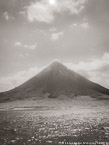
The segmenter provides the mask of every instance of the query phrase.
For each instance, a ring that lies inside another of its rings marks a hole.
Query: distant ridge
[[[103,87],[98,84],[94,83],[90,81],[84,77],[73,71],[69,69],[60,62],[58,61],[54,61],[45,68],[45,69],[35,76],[18,87],[9,91],[5,92],[0,94],[0,101],[7,101],[19,99],[32,98],[48,97],[52,98],[57,97],[60,95],[65,95],[69,97],[73,97],[79,95],[88,95],[93,96],[95,97],[100,95],[103,94],[109,95],[109,89],[107,89]]]

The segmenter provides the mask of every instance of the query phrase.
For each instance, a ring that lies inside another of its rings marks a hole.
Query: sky
[[[48,64],[53,61],[58,59],[69,68],[79,73],[88,79],[101,85],[109,89],[109,0],[0,0],[0,92],[6,91],[16,87],[29,79],[41,71]]]

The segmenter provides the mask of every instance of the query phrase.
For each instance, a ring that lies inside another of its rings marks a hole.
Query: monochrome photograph
[[[0,145],[109,145],[109,0],[0,0]]]

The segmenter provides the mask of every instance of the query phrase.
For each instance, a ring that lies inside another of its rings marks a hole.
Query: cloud
[[[48,30],[51,32],[55,32],[57,29],[54,27],[52,27]]]
[[[29,53],[24,54],[27,56],[29,56]]]
[[[30,50],[35,50],[37,46],[37,44],[33,44],[35,45],[24,45],[24,48]]]
[[[14,45],[17,47],[23,46],[22,45],[22,43],[18,41],[17,42],[16,41]]]
[[[80,25],[82,28],[87,29],[89,28],[89,24],[86,22],[82,23]]]
[[[54,22],[52,21],[54,20],[56,15],[54,14],[58,14],[67,11],[65,12],[69,12],[70,15],[77,14],[81,12],[84,7],[85,6],[83,6],[86,0],[75,0],[77,1],[73,0],[75,1],[71,0],[59,0],[61,1],[55,0],[53,4],[51,4],[49,0],[40,0],[42,1],[38,1],[34,3],[32,2],[30,6],[28,6],[27,11],[27,17],[30,22],[36,21],[48,23]]]
[[[22,44],[22,43],[18,41],[13,44],[17,47],[21,47],[21,46],[26,49],[31,50],[35,50],[37,46],[37,44],[36,43],[32,45]]]
[[[3,15],[4,15],[4,17],[7,21],[10,20],[14,20],[15,18],[10,14],[6,11],[5,11]]]
[[[23,55],[25,54],[23,54],[18,55],[22,58],[26,57]]]
[[[78,26],[77,22],[76,24],[75,22],[71,27],[73,28]]]
[[[108,88],[109,88],[109,80],[108,82],[109,78],[109,53],[106,52],[106,54],[105,52],[101,58],[97,58],[92,60],[88,62],[84,62],[84,61],[77,63],[79,64],[68,63],[64,63],[67,67],[79,73],[85,77],[86,77],[92,81],[93,81],[102,85]]]
[[[19,14],[25,17],[26,16],[26,12],[24,11],[20,11]]]
[[[27,11],[28,15],[28,20],[31,22],[35,20],[36,21],[49,23],[49,22],[53,21],[54,17],[52,11],[53,10],[49,7],[50,6],[46,4],[45,6],[44,3],[40,2],[42,3],[38,2],[35,2],[37,3],[32,3],[31,6],[28,7],[28,13]]]
[[[14,88],[18,86],[34,76],[39,72],[43,69],[42,68],[38,68],[37,66],[33,67],[29,69],[26,71],[27,70],[21,71],[13,75],[5,77],[1,77],[0,80],[0,93],[2,91],[6,91]]]
[[[63,32],[59,32],[57,33],[53,33],[51,34],[51,38],[53,41],[57,41],[55,40],[59,39],[59,37],[63,35]]]
[[[27,70],[20,71],[15,74],[10,75],[6,77],[1,77],[0,80],[0,92],[3,92],[14,88],[22,84],[26,81],[28,80],[36,75],[45,68],[52,63],[51,61],[48,65],[40,67],[40,68],[36,66],[32,67]],[[20,54],[20,57],[24,57],[24,55]]]
[[[20,59],[21,58],[24,58],[30,56],[30,54],[28,53],[21,54],[23,53],[19,54]]]
[[[75,29],[73,28],[79,28],[88,29],[89,27],[89,26],[88,22],[83,22],[81,23],[73,23],[75,24],[71,25],[71,28]]]

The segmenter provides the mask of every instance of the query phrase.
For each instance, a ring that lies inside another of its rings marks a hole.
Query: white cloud
[[[24,54],[22,54],[18,55],[22,58],[24,58]]]
[[[71,28],[74,28],[72,29],[77,28],[88,29],[89,27],[89,26],[88,22],[83,22],[81,23],[75,23],[71,25]]]
[[[109,88],[109,80],[108,82],[109,78],[109,53],[104,53],[102,57],[98,59],[97,58],[92,60],[89,62],[85,62],[83,61],[77,64],[69,63],[64,63],[67,67],[77,72],[86,77],[92,81],[93,81],[102,85],[108,88]]]
[[[29,56],[29,53],[24,54],[27,56]]]
[[[22,45],[22,43],[18,41],[13,44],[17,47],[23,46]]]
[[[26,16],[26,12],[24,11],[20,11],[19,14],[25,17]]]
[[[59,37],[63,35],[63,32],[59,32],[57,33],[53,33],[51,34],[51,38],[53,41],[57,41],[55,40],[59,39]]]
[[[4,17],[7,21],[10,20],[14,20],[15,18],[10,14],[6,11],[5,11],[3,15],[4,15]]]
[[[69,12],[70,15],[75,14],[79,14],[77,13],[81,12],[84,7],[83,4],[84,4],[86,0],[75,0],[77,1],[73,0],[75,1],[71,0],[59,0],[61,1],[55,0],[55,1],[52,5],[49,0],[40,0],[42,1],[38,1],[34,3],[30,3],[32,4],[29,6],[28,5],[27,12],[27,17],[30,22],[36,21],[50,23],[55,19],[55,14],[57,13],[61,13],[65,11]]]
[[[80,25],[82,28],[87,29],[89,28],[89,24],[86,22],[82,23]]]
[[[77,22],[76,24],[75,22],[71,27],[73,28],[78,26]]]
[[[30,56],[30,54],[28,53],[23,53],[25,54],[20,54],[19,57],[24,58]]]
[[[35,45],[24,45],[24,48],[30,50],[35,50],[37,46],[37,44],[33,44]]]
[[[21,47],[21,46],[26,49],[31,50],[35,50],[37,46],[37,44],[36,43],[32,45],[22,44],[22,43],[18,41],[13,44],[17,47]]]
[[[40,69],[36,66],[37,67],[33,67],[26,71],[25,69],[25,71],[21,71],[13,75],[5,77],[1,77],[0,80],[0,93],[2,91],[6,91],[16,87],[23,83],[34,76],[39,72],[41,72],[39,71],[43,69],[41,67]]]
[[[104,54],[102,58],[104,62],[105,60],[105,63],[109,63],[109,53],[104,53]]]
[[[49,5],[39,2],[35,2],[37,3],[32,3],[31,6],[28,7],[28,20],[31,22],[35,20],[36,21],[49,23],[49,22],[53,21],[54,18],[52,12],[51,7],[50,9]]]
[[[54,27],[52,27],[48,30],[51,32],[55,32],[56,30],[56,28]]]
[[[56,0],[49,0],[49,2],[52,6],[53,5],[56,3]]]

